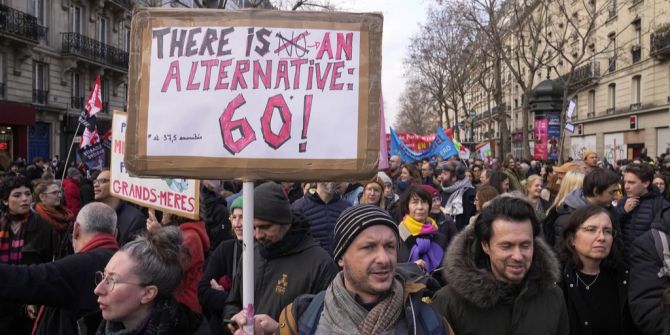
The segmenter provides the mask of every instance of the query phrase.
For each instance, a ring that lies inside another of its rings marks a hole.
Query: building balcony
[[[612,72],[616,71],[616,56],[613,56],[608,58],[608,72],[612,73]]]
[[[630,110],[631,112],[635,111],[639,111],[641,108],[641,103],[639,102],[635,103],[630,104]]]
[[[62,34],[62,54],[66,56],[73,56],[85,59],[94,63],[113,68],[126,73],[128,69],[128,53],[122,50],[78,33],[68,32]]]
[[[83,97],[79,97],[73,96],[71,98],[71,108],[76,109],[83,109],[85,105]]]
[[[606,111],[606,115],[611,115],[615,113],[615,108],[613,107],[609,108],[607,108]]]
[[[597,82],[601,76],[599,62],[592,61],[575,69],[569,86],[571,91],[577,91],[582,88],[593,84]],[[564,76],[561,78],[565,81],[566,77]]]
[[[48,95],[49,91],[33,89],[32,100],[34,104],[37,104],[46,105],[48,101]]]
[[[650,55],[655,57],[662,58],[670,58],[670,28],[664,32],[657,32],[651,33],[650,37],[651,41]]]
[[[40,36],[44,36],[46,33],[46,28],[39,26],[36,17],[5,5],[0,4],[0,34],[29,43],[37,44]]]
[[[130,10],[132,9],[134,5],[134,1],[132,0],[109,0],[109,4],[110,3],[118,7],[126,10]]]

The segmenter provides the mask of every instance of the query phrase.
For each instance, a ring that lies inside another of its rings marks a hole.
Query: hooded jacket
[[[254,306],[255,314],[267,314],[275,320],[279,317],[281,310],[301,294],[315,294],[326,289],[339,271],[332,258],[309,234],[309,226],[306,220],[300,215],[294,212],[292,216],[293,223],[282,240],[267,248],[255,242],[254,251]],[[225,319],[229,319],[241,310],[242,302],[242,271],[238,271],[233,282],[233,286],[225,305],[223,315]],[[241,269],[242,258],[237,267]]]
[[[450,323],[455,334],[569,334],[569,324],[567,312],[561,289],[555,284],[559,278],[559,267],[558,262],[552,251],[541,238],[535,237],[534,250],[531,266],[522,283],[518,294],[510,298],[505,296],[505,284],[497,280],[491,270],[487,259],[477,259],[476,251],[480,242],[475,236],[474,226],[467,226],[452,242],[446,255],[444,274],[448,284],[437,292],[433,298],[433,305]],[[484,261],[486,266],[480,266]]]
[[[188,249],[190,258],[184,269],[184,274],[181,280],[180,286],[175,297],[177,301],[181,302],[193,310],[194,312],[201,313],[202,309],[199,303],[197,293],[198,283],[204,271],[205,255],[208,254],[210,242],[203,221],[196,222],[188,222],[180,224],[179,227],[183,235],[183,245]]]
[[[630,257],[630,283],[628,293],[631,317],[642,334],[665,334],[670,333],[670,318],[660,309],[660,302],[665,290],[670,287],[670,280],[666,277],[659,278],[658,274],[662,266],[663,260],[656,249],[652,230],[648,230],[634,241]],[[662,213],[660,222],[652,222],[651,227],[659,230],[670,236],[670,209],[666,208]]]

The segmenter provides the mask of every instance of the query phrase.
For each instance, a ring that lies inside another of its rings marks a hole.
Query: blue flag
[[[390,143],[391,147],[390,152],[391,155],[398,155],[404,162],[414,162],[419,161],[424,158],[430,159],[433,156],[442,157],[444,160],[459,153],[452,141],[448,137],[441,127],[437,129],[435,138],[426,151],[419,153],[415,152],[410,149],[400,140],[395,132],[391,127],[390,132]]]

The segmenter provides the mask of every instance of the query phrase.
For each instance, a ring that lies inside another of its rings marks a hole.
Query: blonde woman
[[[560,232],[556,223],[556,219],[560,216],[567,213],[570,209],[564,206],[565,201],[569,194],[574,190],[582,187],[585,174],[580,170],[574,170],[567,173],[561,182],[559,190],[553,203],[547,212],[546,217],[543,223],[543,232],[547,243],[553,246],[555,246],[561,232]]]
[[[549,202],[541,198],[542,184],[542,178],[537,175],[532,175],[527,178],[525,185],[527,200],[532,204],[539,222],[542,222],[546,216],[546,212],[550,206]]]

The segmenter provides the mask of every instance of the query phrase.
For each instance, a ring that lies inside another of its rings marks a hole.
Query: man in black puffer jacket
[[[658,211],[670,205],[662,196],[655,187],[651,185],[654,173],[653,168],[647,164],[640,164],[632,163],[627,166],[624,173],[624,187],[627,195],[621,199],[617,206],[617,211],[622,229],[624,248],[624,261],[630,265],[630,257],[633,246],[633,242],[641,235],[648,231],[652,222]]]

